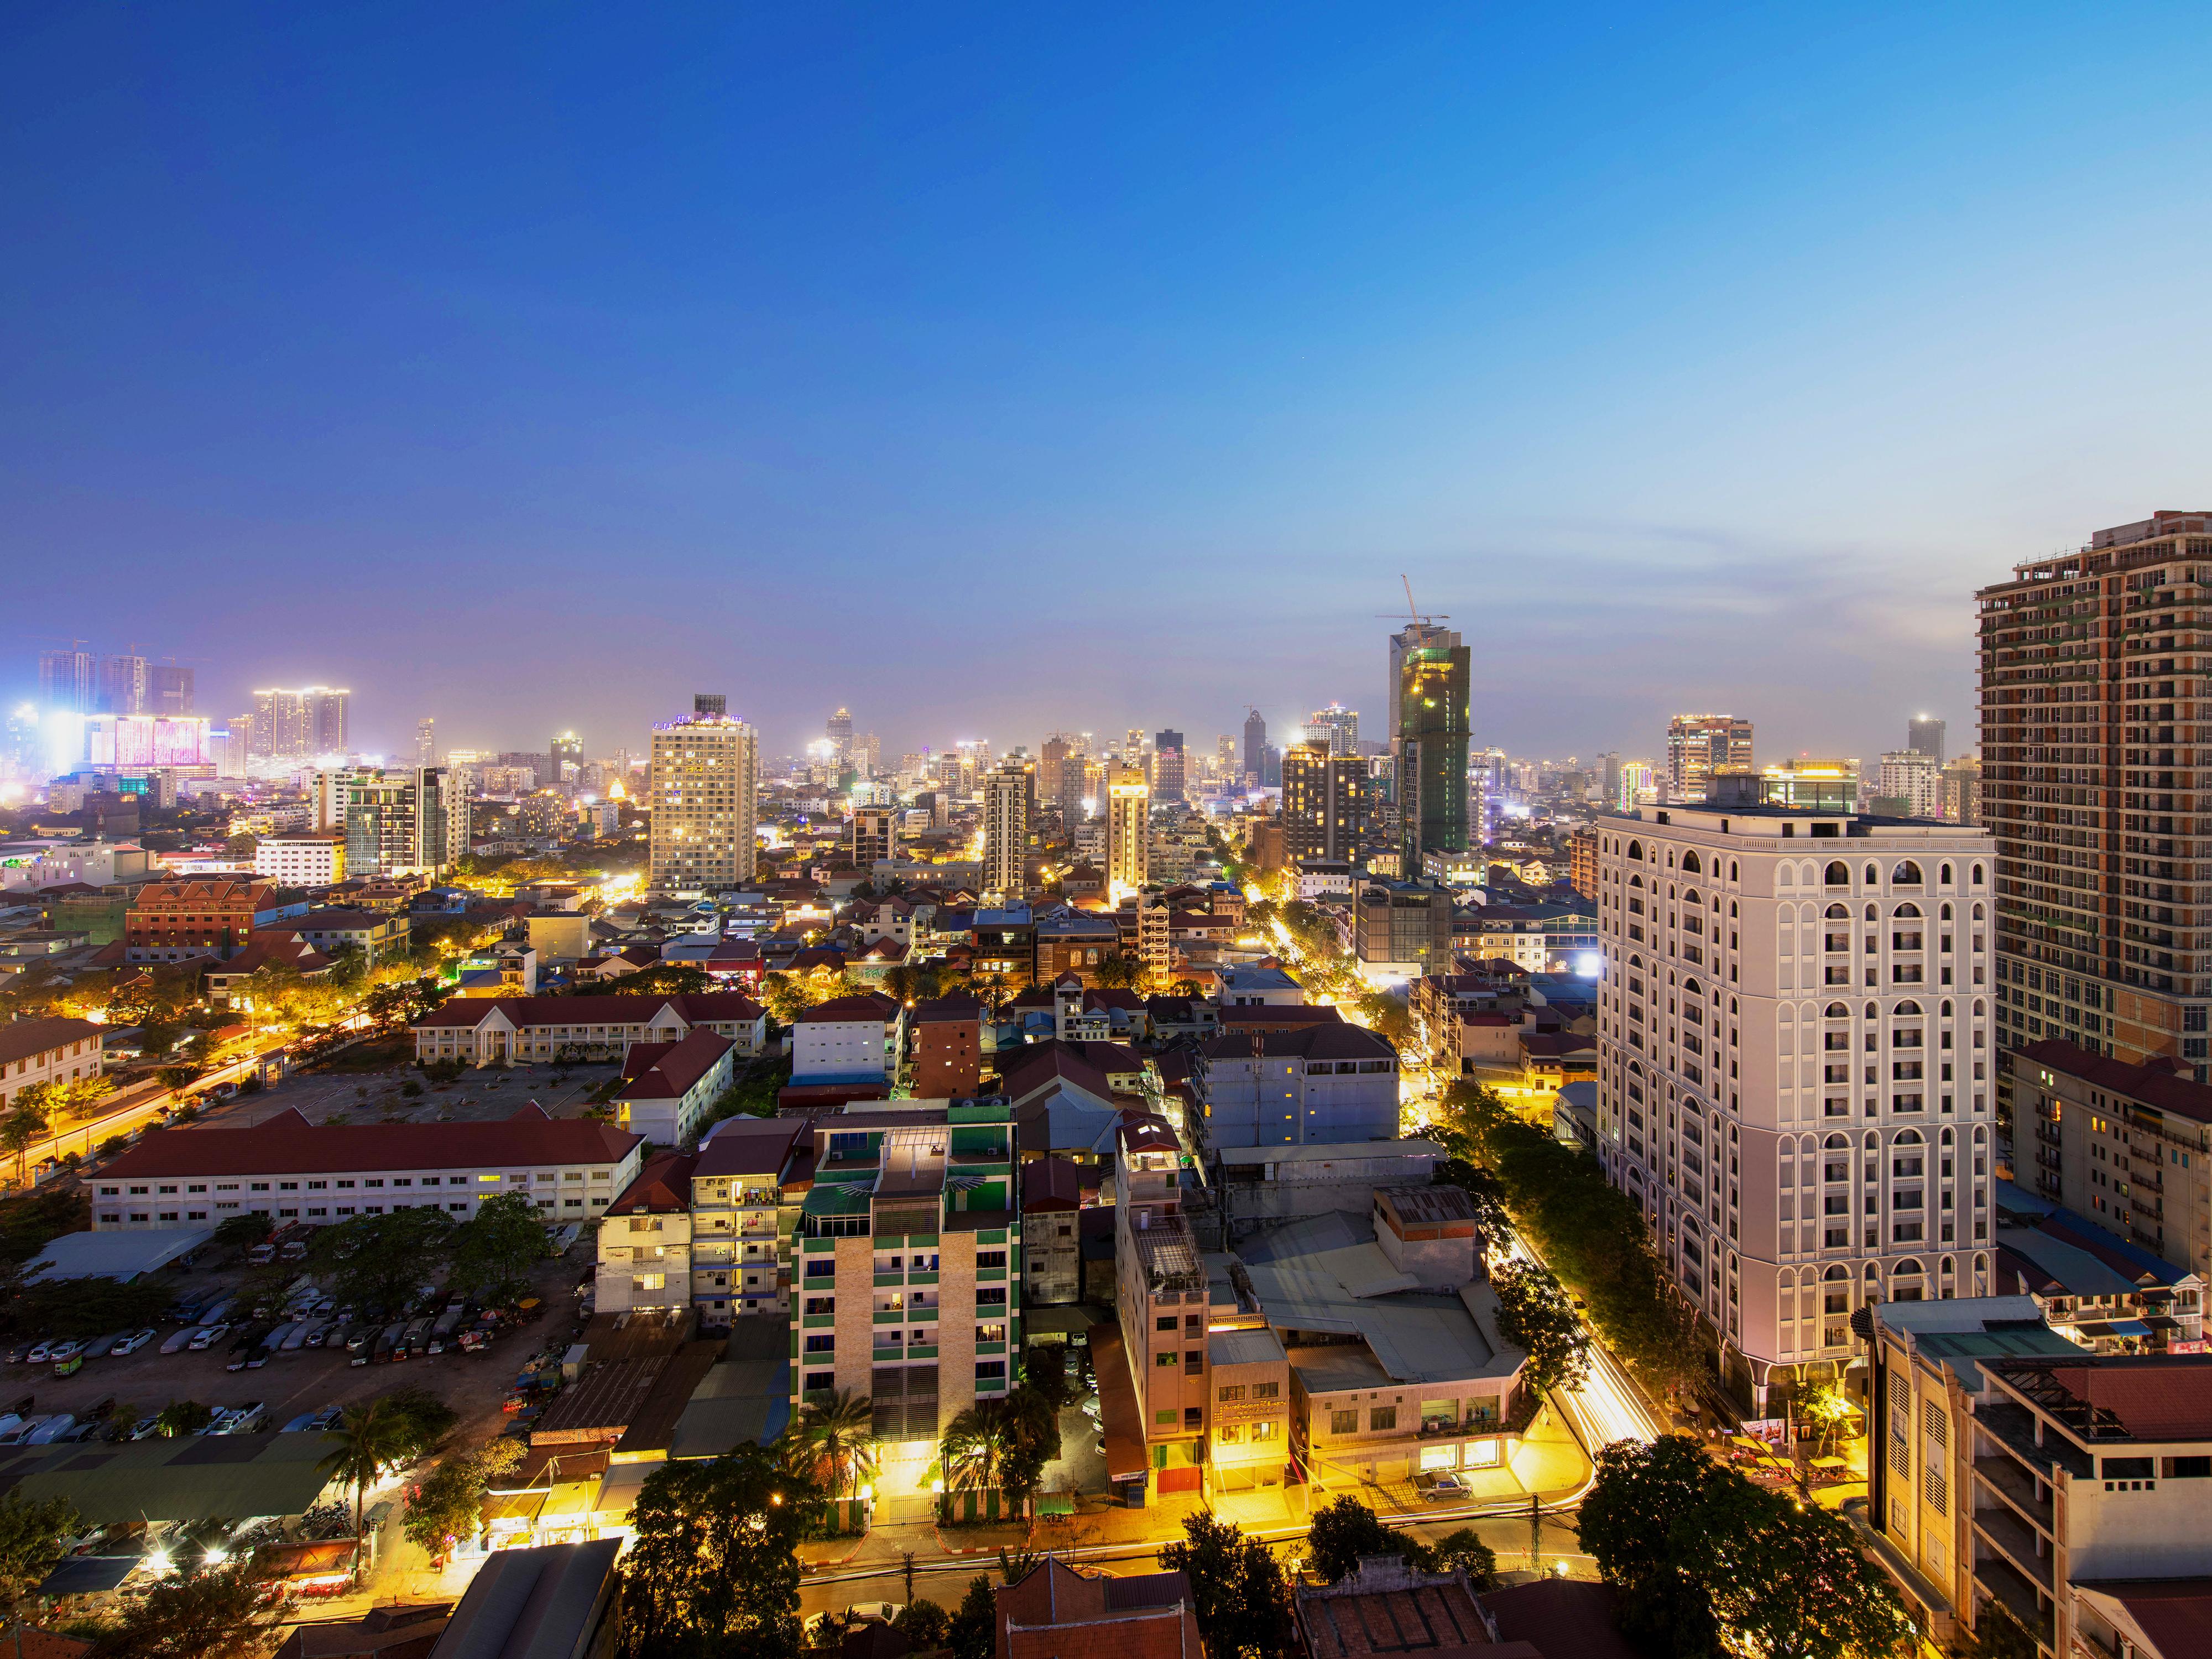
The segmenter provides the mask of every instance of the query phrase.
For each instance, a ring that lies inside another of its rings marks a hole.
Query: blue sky
[[[1726,708],[1758,720],[1761,753],[1881,750],[1921,707],[1972,727],[1972,589],[2026,559],[2157,508],[2212,506],[2204,287],[2212,126],[2200,85],[2212,24],[2203,7],[1376,8],[231,8],[17,7],[0,19],[0,551],[15,601],[0,617],[0,681],[23,680],[40,646],[78,635],[196,661],[210,713],[257,684],[350,683],[364,740],[399,743],[430,713],[454,743],[534,747],[557,725],[610,750],[702,689],[723,690],[786,750],[841,701],[889,748],[1172,723],[1206,740],[1257,702],[1278,726],[1335,697],[1382,724],[1383,640],[1404,573],[1474,647],[1477,736],[1524,753],[1650,752],[1672,708]]]

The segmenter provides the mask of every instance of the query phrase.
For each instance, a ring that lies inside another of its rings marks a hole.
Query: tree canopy
[[[447,1263],[457,1226],[443,1211],[424,1206],[397,1209],[384,1214],[358,1216],[315,1232],[307,1261],[311,1270],[331,1284],[338,1300],[368,1310],[394,1313],[411,1302]]]
[[[1492,1284],[1499,1299],[1498,1329],[1507,1340],[1525,1350],[1528,1357],[1523,1376],[1529,1386],[1547,1394],[1557,1388],[1578,1388],[1588,1376],[1589,1338],[1587,1331],[1556,1278],[1540,1264],[1517,1261],[1503,1265],[1493,1273]]]
[[[1273,1659],[1294,1649],[1290,1585],[1281,1564],[1260,1540],[1247,1537],[1233,1524],[1201,1512],[1184,1518],[1185,1541],[1163,1547],[1158,1556],[1163,1569],[1183,1571],[1190,1584],[1194,1614],[1208,1653],[1217,1659]]]
[[[634,1542],[624,1559],[624,1652],[644,1659],[778,1659],[799,1650],[799,1565],[795,1551],[822,1493],[806,1476],[787,1468],[759,1446],[748,1443],[712,1461],[685,1460],[665,1465],[647,1479],[633,1507]]]
[[[1908,1632],[1905,1615],[1887,1578],[1863,1555],[1847,1522],[1825,1510],[1801,1507],[1716,1464],[1685,1436],[1666,1436],[1649,1446],[1621,1441],[1601,1451],[1595,1483],[1582,1504],[1577,1531],[1604,1577],[1620,1591],[1620,1623],[1624,1632],[1650,1652],[1688,1657],[1720,1651],[1754,1652],[1775,1659],[1840,1659],[1888,1653]]]

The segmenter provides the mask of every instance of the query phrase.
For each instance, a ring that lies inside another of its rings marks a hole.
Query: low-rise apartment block
[[[567,1053],[587,1059],[618,1059],[633,1042],[676,1042],[695,1028],[708,1030],[732,1042],[738,1059],[749,1059],[760,1052],[766,1041],[766,1011],[741,991],[673,994],[661,998],[617,995],[453,1000],[413,1025],[418,1061],[459,1060],[477,1066],[550,1061]]]
[[[733,1076],[734,1044],[705,1028],[696,1028],[674,1042],[636,1042],[626,1052],[620,1084],[612,1101],[618,1126],[643,1135],[649,1143],[665,1148],[690,1147],[714,1103],[730,1088]]]
[[[1400,1081],[1396,1051],[1389,1041],[1365,1028],[1341,1023],[1225,1030],[1207,1041],[1206,1139],[1217,1148],[1395,1139],[1398,1133]]]
[[[617,1315],[641,1311],[673,1312],[690,1306],[693,1219],[690,1206],[691,1179],[697,1156],[670,1152],[656,1155],[605,1212],[598,1231],[598,1261],[594,1284],[596,1312]]]
[[[21,1091],[34,1085],[64,1085],[101,1074],[103,1062],[102,1027],[90,1021],[63,1018],[35,1018],[0,1024],[0,1109],[12,1103]]]
[[[125,960],[137,963],[180,961],[199,957],[226,958],[244,948],[252,938],[257,913],[271,908],[274,889],[269,883],[214,878],[198,878],[178,881],[147,883],[133,896],[125,921]]]
[[[350,949],[361,951],[364,969],[370,969],[409,948],[410,926],[406,915],[368,908],[318,908],[285,923],[301,939],[326,956],[336,957],[340,951]]]
[[[703,1327],[722,1327],[742,1316],[787,1318],[791,1311],[792,1262],[801,1206],[811,1186],[815,1146],[807,1120],[739,1117],[718,1124],[702,1146],[691,1175],[693,1302]]]
[[[234,1213],[257,1212],[281,1224],[333,1224],[351,1217],[407,1207],[436,1206],[461,1221],[473,1216],[480,1200],[506,1194],[526,1194],[549,1221],[592,1219],[603,1213],[639,1173],[643,1138],[588,1120],[554,1120],[533,1104],[501,1121],[467,1123],[313,1125],[295,1108],[248,1128],[149,1130],[139,1143],[102,1168],[91,1180],[94,1231],[216,1224]]]
[[[2212,1087],[2195,1081],[2193,1067],[2162,1056],[2137,1064],[2100,1055],[2064,1040],[2047,1039],[2026,1044],[2009,1056],[2015,1121],[2021,1126],[2014,1154],[2025,1182],[2033,1146],[2035,1191],[2201,1277],[2212,1276]]]
[[[342,833],[302,831],[272,834],[257,839],[254,865],[255,873],[283,887],[313,889],[330,886],[345,879],[344,838]]]
[[[878,994],[865,993],[823,1001],[802,1011],[792,1030],[793,1085],[883,1084],[896,1076],[904,1042],[908,1011],[894,999]]]

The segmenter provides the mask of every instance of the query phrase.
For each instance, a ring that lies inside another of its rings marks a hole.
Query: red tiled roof
[[[1218,1022],[1225,1030],[1236,1027],[1297,1027],[1346,1024],[1340,1012],[1334,1005],[1310,1005],[1303,1006],[1231,1006],[1218,1009]]]
[[[2212,1578],[2196,1577],[2112,1581],[2076,1580],[2077,1588],[2112,1597],[2120,1602],[2143,1635],[2154,1644],[2158,1659],[2212,1659]]]
[[[1021,1165],[1023,1211],[1066,1211],[1081,1208],[1082,1182],[1079,1166],[1066,1158],[1047,1157]]]
[[[503,1011],[520,1030],[551,1025],[647,1024],[663,1007],[672,1008],[687,1024],[753,1022],[762,1017],[762,1006],[741,991],[668,994],[659,997],[613,994],[500,998],[452,1000],[416,1023],[414,1029],[476,1028],[495,1010]]]
[[[744,1175],[779,1175],[783,1171],[793,1144],[809,1126],[805,1118],[728,1118],[714,1127],[699,1150],[694,1179]]]
[[[2046,1040],[2027,1044],[2015,1051],[2016,1060],[2066,1073],[2096,1086],[2201,1122],[2212,1122],[2212,1088],[2177,1075],[2171,1061],[2137,1065],[2092,1054],[2063,1040]]]
[[[624,1054],[622,1098],[681,1100],[732,1050],[733,1043],[708,1029],[696,1027],[674,1043],[633,1042]]]
[[[2130,1436],[2142,1440],[2212,1440],[2212,1355],[2178,1355],[2157,1358],[2126,1357],[2135,1363],[2069,1363],[2042,1367],[2051,1382],[2087,1406],[2118,1419]]]
[[[40,1018],[14,1020],[0,1025],[0,1065],[26,1059],[87,1039],[98,1043],[102,1028],[91,1021],[62,1018]]]
[[[918,1001],[908,1012],[908,1022],[912,1024],[946,1022],[965,1024],[980,1024],[982,1010],[978,1000],[963,993],[954,992],[938,998]]]
[[[588,1120],[553,1120],[533,1104],[504,1120],[483,1122],[313,1126],[295,1108],[246,1128],[149,1128],[140,1142],[100,1170],[102,1181],[144,1177],[315,1173],[383,1170],[494,1169],[502,1165],[618,1164],[641,1143],[643,1137]]]
[[[216,966],[215,971],[225,975],[250,973],[269,966],[280,966],[309,975],[330,967],[332,959],[301,939],[295,931],[287,928],[258,930],[246,947]]]
[[[690,1207],[690,1184],[697,1161],[697,1155],[671,1153],[654,1156],[605,1213],[610,1216],[650,1213],[665,1214],[687,1212]]]
[[[1637,1650],[1620,1633],[1617,1622],[1617,1592],[1607,1583],[1548,1577],[1484,1595],[1480,1601],[1495,1620],[1501,1643],[1527,1642],[1549,1659],[1636,1659]]]

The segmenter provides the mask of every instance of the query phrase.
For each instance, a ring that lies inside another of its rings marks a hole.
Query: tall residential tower
[[[648,804],[650,813],[649,886],[656,894],[707,894],[751,880],[756,872],[757,734],[745,722],[721,714],[696,714],[687,719],[657,726],[653,731]]]

